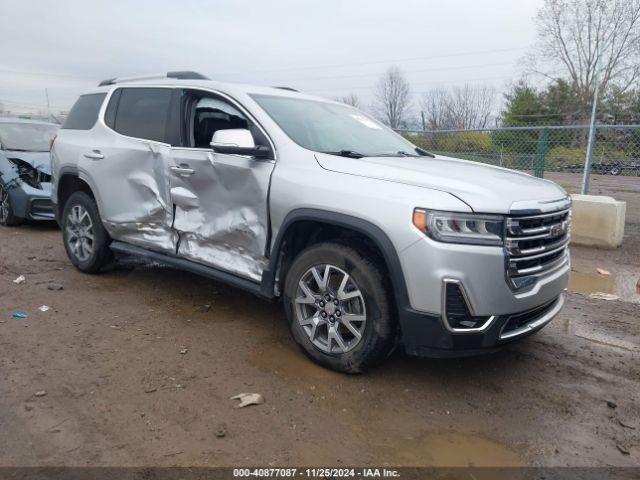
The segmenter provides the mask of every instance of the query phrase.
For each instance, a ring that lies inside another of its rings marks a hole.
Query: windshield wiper
[[[413,154],[409,153],[405,151],[399,151],[395,153],[384,153],[373,155],[371,156],[380,157],[418,157],[421,155]]]
[[[358,152],[351,150],[342,150],[338,151],[325,151],[321,153],[341,156],[345,157],[354,158],[360,158],[364,157],[364,155]]]

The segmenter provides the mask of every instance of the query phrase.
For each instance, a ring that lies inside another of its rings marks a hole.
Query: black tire
[[[101,221],[97,206],[94,199],[84,192],[76,192],[70,196],[64,206],[61,219],[63,238],[65,249],[69,258],[76,268],[85,273],[96,273],[113,261],[113,254],[109,247],[111,240]],[[92,249],[87,258],[79,258],[70,245],[69,239],[73,235],[69,232],[72,227],[70,216],[72,209],[77,206],[81,207],[87,212],[92,224],[93,236]]]
[[[6,200],[7,198],[6,211],[4,214],[0,210],[0,225],[11,227],[18,226],[24,223],[26,219],[19,217],[15,216],[11,199],[5,186],[3,182],[0,181],[0,203],[6,194],[7,195]]]
[[[313,360],[326,368],[345,373],[359,373],[378,364],[388,357],[396,343],[397,327],[390,287],[378,264],[365,258],[353,248],[333,243],[323,243],[309,247],[295,258],[286,276],[283,296],[284,306],[293,338],[307,355]],[[366,321],[362,328],[361,337],[350,350],[342,353],[329,353],[319,348],[313,343],[298,320],[295,303],[295,299],[298,293],[298,284],[312,267],[328,265],[337,267],[348,274],[362,294],[366,310]]]
[[[622,169],[617,165],[613,165],[609,167],[609,173],[614,176],[618,176],[622,173]]]

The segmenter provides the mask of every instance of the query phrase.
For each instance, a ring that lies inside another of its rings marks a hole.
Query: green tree
[[[508,91],[504,94],[505,100],[505,107],[501,114],[501,120],[502,126],[508,127],[529,125],[538,123],[542,117],[543,111],[543,107],[540,96],[535,88],[529,85],[522,79]]]

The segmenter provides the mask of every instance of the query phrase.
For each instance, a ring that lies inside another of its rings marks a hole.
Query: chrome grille
[[[535,283],[535,279],[551,272],[563,266],[568,260],[568,245],[570,238],[571,215],[569,208],[558,211],[535,215],[513,216],[508,217],[506,223],[505,249],[507,256],[507,275],[513,286],[518,289]]]

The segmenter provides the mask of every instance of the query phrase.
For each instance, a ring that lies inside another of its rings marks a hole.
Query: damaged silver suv
[[[428,154],[356,108],[286,89],[218,83],[193,72],[171,72],[159,77],[110,79],[79,98],[53,144],[53,199],[69,258],[81,272],[95,273],[111,261],[114,252],[137,255],[209,277],[283,303],[293,338],[312,359],[327,367],[344,372],[359,372],[385,359],[398,343],[410,354],[442,357],[491,351],[540,329],[560,311],[570,269],[569,251],[570,200],[565,191],[552,182],[502,168]]]

